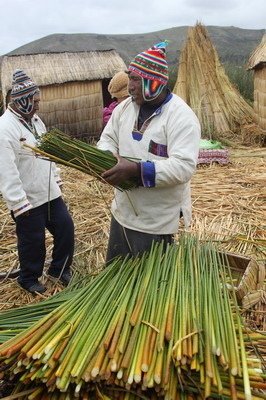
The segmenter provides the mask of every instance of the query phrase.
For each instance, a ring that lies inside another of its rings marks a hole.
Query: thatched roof
[[[265,32],[260,43],[256,48],[251,55],[247,64],[247,69],[253,69],[257,67],[259,65],[263,63],[265,63],[266,65],[266,34]]]
[[[1,84],[4,98],[11,87],[12,75],[15,69],[20,68],[24,70],[39,86],[45,86],[55,84],[60,84],[66,82],[100,80],[106,78],[110,78],[118,71],[126,69],[125,63],[115,50],[104,50],[106,51],[68,52],[60,53],[40,54],[9,56],[3,56],[1,72]]]

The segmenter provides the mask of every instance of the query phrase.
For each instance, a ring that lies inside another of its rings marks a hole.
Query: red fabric
[[[106,125],[109,120],[114,109],[118,104],[118,102],[117,101],[113,101],[109,106],[104,108],[103,111],[103,122],[104,126]]]
[[[203,149],[199,151],[198,162],[196,163],[201,164],[209,164],[213,162],[216,162],[220,164],[225,164],[229,163],[229,159],[228,150],[226,149],[204,150]]]

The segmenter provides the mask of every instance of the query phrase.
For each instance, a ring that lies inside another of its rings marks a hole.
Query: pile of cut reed
[[[53,129],[43,136],[40,140],[38,147],[36,149],[26,145],[25,146],[30,148],[38,154],[48,158],[60,164],[77,169],[98,179],[105,182],[101,175],[105,171],[116,165],[117,161],[116,157],[111,152],[102,150],[81,140],[76,139],[71,137],[58,129]],[[122,190],[127,190],[135,187],[137,182],[132,178],[122,183],[118,188]]]
[[[255,124],[255,116],[254,111],[250,105],[245,101],[236,88],[231,83],[219,59],[217,52],[212,43],[206,28],[202,24],[198,23],[193,27],[189,28],[187,41],[181,53],[179,62],[178,77],[173,92],[183,98],[191,107],[198,117],[200,121],[204,137],[211,139],[216,138],[228,144],[234,144],[238,143],[253,144],[261,141],[260,134],[263,135],[260,128]]]
[[[141,398],[184,399],[191,399],[194,394],[203,398],[221,396],[225,399],[262,399],[266,383],[259,358],[254,362],[246,351],[246,334],[243,328],[234,292],[228,290],[227,281],[230,276],[230,270],[225,259],[221,258],[211,243],[201,244],[193,237],[182,237],[179,243],[168,247],[164,253],[161,245],[155,245],[151,251],[138,258],[116,260],[87,285],[76,292],[59,306],[22,332],[0,346],[0,354],[4,378],[19,381],[14,391],[36,389],[28,399],[40,399],[48,391],[54,399],[60,391],[67,398],[96,398],[98,384],[105,393],[115,392],[120,394],[111,398],[125,399],[132,391]],[[265,336],[256,332],[256,343],[265,341]],[[252,335],[248,336],[248,344],[252,343]]]
[[[15,337],[17,334],[21,333],[57,308],[62,304],[74,296],[85,284],[89,291],[90,282],[92,282],[96,275],[90,274],[92,275],[84,276],[80,279],[73,277],[71,283],[63,290],[47,298],[45,298],[37,303],[29,303],[28,305],[17,308],[13,308],[0,312],[0,343],[3,343],[11,338]]]

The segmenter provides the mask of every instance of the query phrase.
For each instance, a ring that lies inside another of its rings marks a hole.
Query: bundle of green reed
[[[25,146],[30,148],[37,153],[54,161],[65,166],[72,167],[85,173],[91,175],[104,182],[106,181],[100,175],[105,171],[115,166],[117,162],[116,157],[111,152],[102,150],[97,148],[96,147],[85,142],[71,137],[58,129],[53,129],[41,138],[37,148],[33,148],[25,144]],[[128,190],[137,186],[137,182],[132,178],[125,181],[117,188],[123,190]]]
[[[227,290],[227,278],[230,274],[226,260],[222,261],[211,244],[201,244],[193,238],[184,237],[176,244],[168,247],[164,253],[161,245],[155,245],[149,253],[137,258],[116,260],[87,285],[24,331],[0,345],[0,360],[4,379],[13,379],[27,391],[35,384],[36,390],[27,398],[32,399],[54,399],[59,397],[43,397],[39,392],[60,393],[60,399],[78,399],[97,398],[89,393],[94,392],[99,384],[107,392],[110,388],[122,395],[109,398],[125,400],[126,393],[137,392],[140,398],[158,398],[176,400],[198,398],[220,397],[233,400],[262,400],[266,384],[260,359],[251,358],[246,349],[246,335],[242,325],[235,295]],[[266,340],[262,334],[256,333],[256,338],[249,336],[249,342]],[[21,386],[16,386],[15,391],[21,390]]]
[[[0,312],[0,344],[1,344],[21,333],[44,317],[65,302],[76,295],[85,285],[88,291],[95,278],[95,275],[88,275],[78,279],[73,279],[71,283],[62,291],[38,303],[32,303],[19,307],[8,309]]]

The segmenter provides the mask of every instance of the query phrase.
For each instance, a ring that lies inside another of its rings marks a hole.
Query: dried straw
[[[193,219],[190,231],[198,233],[200,240],[211,239],[216,241],[221,250],[234,253],[253,258],[259,261],[265,260],[266,250],[266,233],[265,226],[266,218],[265,159],[266,153],[260,148],[230,150],[231,163],[224,166],[214,164],[206,166],[200,166],[192,181]],[[74,220],[76,231],[76,245],[73,268],[76,273],[86,275],[90,272],[96,272],[101,269],[104,261],[109,229],[111,200],[113,196],[112,188],[99,182],[87,175],[75,170],[62,167],[62,175],[64,183],[63,194]],[[17,262],[15,227],[3,200],[0,198],[0,272],[9,271],[17,267]],[[0,282],[0,310],[42,300],[42,296],[33,296],[21,290],[17,285],[15,280],[9,279]],[[62,285],[52,283],[43,279],[49,290],[43,295],[47,297],[62,289]],[[47,233],[47,263],[51,256],[52,240],[51,236]]]

